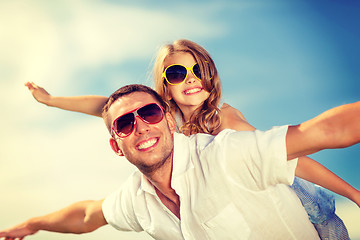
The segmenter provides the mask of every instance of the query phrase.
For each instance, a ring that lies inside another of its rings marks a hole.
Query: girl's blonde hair
[[[177,113],[181,116],[184,123],[183,126],[179,126],[179,130],[185,134],[188,135],[199,133],[207,133],[212,134],[217,129],[218,129],[221,123],[218,106],[220,102],[221,94],[221,85],[217,70],[213,61],[208,52],[203,47],[191,41],[182,39],[176,41],[171,44],[164,45],[159,51],[154,66],[154,72],[153,70],[155,85],[155,89],[170,108],[171,115],[176,118]],[[182,112],[174,100],[170,96],[167,83],[162,76],[164,69],[165,71],[164,63],[165,59],[176,53],[188,53],[192,55],[200,67],[202,77],[201,82],[204,89],[210,93],[209,97],[205,100],[201,106],[197,108],[191,116],[189,120],[185,122]]]

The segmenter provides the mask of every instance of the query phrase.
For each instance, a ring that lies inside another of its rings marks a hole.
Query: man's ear
[[[124,156],[124,155],[120,149],[118,145],[118,144],[114,138],[110,138],[109,140],[110,144],[111,147],[116,154],[120,156]]]
[[[171,134],[172,133],[176,132],[176,124],[174,119],[170,113],[168,112],[166,112],[165,115],[166,118],[168,123],[169,129],[171,130]]]

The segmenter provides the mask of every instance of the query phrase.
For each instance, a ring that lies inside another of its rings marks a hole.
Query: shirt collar
[[[174,133],[173,138],[174,136],[174,146],[173,161],[173,165],[172,180],[171,185],[176,188],[176,178],[181,176],[189,169],[193,167],[193,165],[190,160],[191,160],[190,155],[190,145],[189,137],[179,133]],[[157,194],[156,193],[154,187],[143,174],[139,171],[141,175],[140,187],[137,193],[139,195],[142,191],[147,192],[153,195]]]
[[[174,133],[174,145],[173,164],[172,181],[176,178],[184,174],[188,169],[193,167],[193,164],[191,163],[190,150],[190,138],[180,133]]]
[[[139,195],[143,192],[147,192],[153,195],[157,194],[156,193],[154,187],[145,176],[146,175],[144,175],[138,170],[141,175],[141,177],[140,186],[138,190],[137,195]]]

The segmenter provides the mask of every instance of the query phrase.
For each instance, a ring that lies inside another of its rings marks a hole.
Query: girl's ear
[[[172,133],[176,132],[176,124],[174,119],[170,113],[168,112],[166,112],[165,115],[166,118],[168,123],[169,129],[171,130],[171,134]]]
[[[110,144],[111,147],[116,154],[120,156],[124,156],[124,155],[120,149],[118,145],[118,144],[114,138],[110,138],[109,140]]]

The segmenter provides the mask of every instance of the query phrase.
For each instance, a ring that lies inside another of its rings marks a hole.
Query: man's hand
[[[102,212],[102,204],[103,200],[96,201],[92,201],[83,201],[75,203],[69,206],[44,216],[36,217],[30,219],[21,224],[15,226],[2,231],[0,231],[0,240],[15,240],[22,239],[27,236],[34,234],[40,230],[61,233],[71,233],[78,234],[91,232],[107,224]]]
[[[21,224],[5,230],[1,231],[0,232],[0,239],[9,240],[19,240],[24,239],[24,237],[35,234],[35,233],[39,231],[31,229],[28,223],[26,222]]]

